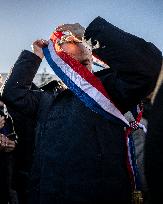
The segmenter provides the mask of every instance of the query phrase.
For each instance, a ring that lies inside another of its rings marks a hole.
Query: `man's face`
[[[92,52],[81,43],[77,43],[65,42],[65,43],[61,45],[61,48],[72,57],[77,60],[89,70],[92,71]]]

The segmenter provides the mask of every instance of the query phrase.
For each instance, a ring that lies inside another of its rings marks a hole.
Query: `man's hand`
[[[83,34],[84,36],[85,28],[80,25],[79,23],[74,23],[76,24],[65,24],[61,25],[56,28],[56,31],[66,32],[70,32],[73,36],[79,40],[82,40]]]
[[[42,40],[37,40],[34,42],[33,43],[31,46],[32,48],[33,53],[35,54],[42,59],[43,59],[44,55],[42,49],[44,47],[48,45],[48,41],[41,39]]]
[[[5,117],[4,116],[0,116],[0,129],[4,127],[5,121]]]
[[[6,152],[10,152],[14,150],[16,145],[15,142],[16,141],[13,141],[7,138],[5,135],[1,134],[0,135],[0,152],[2,150]]]
[[[1,134],[0,134],[0,150],[2,150],[6,147],[8,140],[7,136],[6,138],[5,135]]]

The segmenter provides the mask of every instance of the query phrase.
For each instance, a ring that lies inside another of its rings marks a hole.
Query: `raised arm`
[[[26,50],[21,53],[19,57],[11,71],[6,81],[2,90],[2,99],[4,103],[8,106],[13,108],[16,110],[25,114],[34,116],[36,113],[38,108],[39,102],[42,92],[39,90],[31,90],[31,84],[36,73],[43,58],[42,47],[45,43],[41,41],[35,41],[33,44],[33,51],[34,53],[31,52]]]
[[[86,30],[81,26],[77,24],[65,24],[58,27],[57,30],[62,31],[69,30],[74,36],[78,37],[80,32],[80,40],[82,36],[93,49],[93,54],[104,62],[110,66],[110,69],[104,70],[97,74],[102,80],[103,84],[115,103],[119,106],[119,108],[125,112],[131,108],[152,92],[154,88],[161,68],[162,60],[162,54],[153,44],[131,34],[127,33],[108,22],[104,19],[100,17],[97,17],[90,23]]]
[[[121,109],[125,111],[129,110],[133,106],[140,102],[140,100],[144,98],[150,94],[153,90],[156,84],[159,73],[161,69],[162,59],[162,54],[157,47],[156,47],[151,43],[147,42],[143,39],[123,31],[100,17],[96,17],[86,29],[85,34],[85,39],[89,42],[91,42],[92,46],[95,46],[98,41],[99,47],[93,48],[93,53],[110,66],[110,69],[104,70],[105,74],[101,72],[103,83],[108,92],[112,97],[115,103],[119,104]]]

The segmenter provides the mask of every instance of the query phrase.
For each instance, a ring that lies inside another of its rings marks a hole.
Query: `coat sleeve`
[[[39,102],[41,95],[42,94],[40,90],[31,90],[32,82],[41,62],[40,58],[34,54],[26,50],[24,50],[20,55],[18,59],[11,70],[9,75],[2,89],[2,99],[5,104],[15,110],[24,114],[35,116],[38,108]]]
[[[133,35],[123,31],[100,17],[96,17],[90,24],[86,29],[84,37],[87,42],[93,46],[93,53],[96,57],[100,59],[109,65],[111,69],[105,70],[101,73],[102,77],[102,82],[109,94],[112,98],[115,104],[117,104],[121,110],[127,111],[128,110],[135,105],[140,102],[141,99],[144,98],[152,92],[154,88],[161,68],[162,60],[162,55],[160,51],[153,44]]]

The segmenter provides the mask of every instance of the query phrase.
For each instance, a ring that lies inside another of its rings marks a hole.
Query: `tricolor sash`
[[[57,46],[57,39],[61,37],[62,33],[60,32],[56,32],[52,34],[52,35],[49,41],[48,47],[43,48],[44,54],[47,61],[55,73],[73,93],[79,97],[82,102],[93,111],[101,115],[106,118],[129,127],[129,123],[117,107],[113,103],[110,99],[103,85],[99,79],[84,66],[70,56]]]

